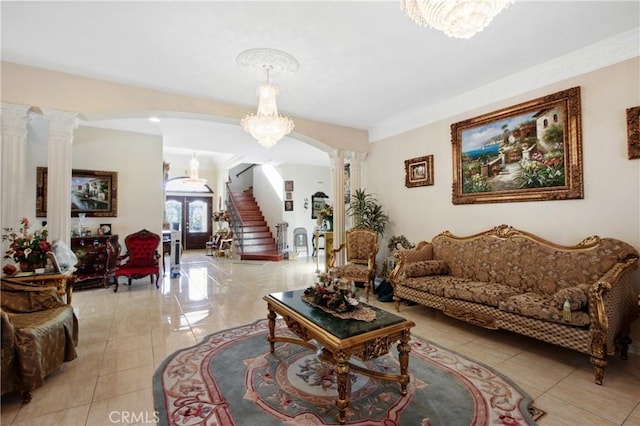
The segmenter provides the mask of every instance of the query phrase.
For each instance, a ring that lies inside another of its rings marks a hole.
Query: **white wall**
[[[297,227],[307,228],[310,251],[312,251],[311,244],[312,232],[316,223],[311,217],[311,197],[313,193],[321,191],[330,196],[330,168],[328,167],[289,164],[276,167],[269,165],[258,165],[253,168],[253,194],[275,240],[276,237],[276,223],[288,222],[287,239],[288,250],[293,251],[293,230]],[[287,180],[291,180],[295,183],[292,195],[294,210],[289,212],[284,211],[284,202],[286,195],[283,183]],[[307,197],[309,204],[308,209],[304,210],[304,201]],[[234,168],[232,179],[236,179]]]
[[[164,207],[163,192],[163,162],[161,137],[120,131],[85,127],[81,127],[76,130],[73,145],[72,168],[79,169],[114,171],[118,172],[118,216],[110,218],[86,218],[88,228],[95,231],[100,223],[112,223],[112,234],[118,234],[121,244],[125,236],[145,228],[152,232],[161,234]],[[77,218],[72,218],[72,227],[77,223]]]
[[[366,163],[368,171],[367,188],[376,193],[389,215],[391,222],[385,240],[394,235],[404,235],[412,242],[431,238],[441,231],[447,230],[462,236],[483,231],[503,223],[531,232],[555,243],[574,245],[590,235],[619,238],[640,250],[640,160],[627,160],[626,108],[640,105],[640,57],[630,60],[519,96],[481,109],[466,111],[442,121],[372,144]],[[584,189],[584,200],[574,200],[461,205],[453,205],[451,199],[453,172],[450,124],[576,86],[581,86]],[[410,188],[404,187],[404,160],[430,154],[434,155],[434,186]],[[640,321],[636,321],[631,335],[636,342],[640,342]],[[640,291],[640,270],[634,274],[634,284]],[[386,251],[386,242],[382,242],[380,251]]]
[[[289,223],[289,227],[287,235],[289,249],[293,252],[293,230],[297,227],[302,227],[306,228],[308,235],[309,249],[312,253],[311,243],[313,230],[316,225],[316,220],[311,218],[311,198],[313,194],[320,191],[332,197],[331,191],[330,174],[331,172],[329,167],[298,165],[281,165],[279,168],[284,180],[292,180],[294,183],[294,190],[292,193],[294,211],[288,212],[283,211],[283,220]],[[304,198],[308,199],[308,209],[304,210]],[[333,197],[326,200],[333,205]],[[286,196],[283,189],[282,195],[284,200]]]

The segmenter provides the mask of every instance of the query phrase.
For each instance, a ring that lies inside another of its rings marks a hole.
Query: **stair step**
[[[250,253],[248,254],[242,254],[240,257],[241,260],[257,260],[278,261],[284,261],[284,253]]]
[[[260,213],[244,213],[240,212],[240,217],[241,217],[243,221],[264,221],[264,216]]]
[[[244,245],[242,249],[242,254],[250,253],[271,252],[277,252],[276,246],[272,243],[273,244],[264,244],[248,245]]]
[[[274,239],[271,237],[267,238],[263,238],[247,239],[243,239],[243,246],[245,247],[249,246],[262,245],[272,245],[275,247],[276,244]]]
[[[263,239],[268,238],[272,240],[273,240],[273,235],[271,235],[271,232],[267,231],[264,231],[260,232],[246,232],[242,234],[242,240]]]
[[[267,227],[267,225],[266,221],[262,220],[244,220],[243,223],[245,228],[247,227],[260,226]]]
[[[270,229],[265,225],[267,224],[264,224],[260,225],[255,225],[245,226],[243,227],[243,231],[244,233],[251,232],[258,232],[267,231]]]

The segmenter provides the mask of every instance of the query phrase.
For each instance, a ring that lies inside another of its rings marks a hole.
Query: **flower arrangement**
[[[214,222],[228,221],[228,216],[226,211],[221,211],[223,210],[213,213],[212,218]]]
[[[336,312],[341,313],[352,311],[355,309],[358,303],[355,297],[355,293],[349,290],[336,289],[331,286],[326,286],[322,284],[316,284],[315,286],[307,288],[304,292],[303,300],[305,299],[310,303],[316,306],[324,307]]]
[[[320,210],[319,215],[323,220],[327,220],[331,221],[333,218],[333,208],[330,204],[325,204],[323,208]]]
[[[28,262],[33,264],[44,265],[46,262],[46,253],[52,250],[52,246],[47,240],[48,232],[46,227],[38,231],[34,231],[33,234],[29,233],[30,223],[28,219],[24,217],[21,220],[21,225],[17,232],[11,228],[3,228],[7,234],[2,234],[2,241],[9,241],[9,247],[4,257],[6,259],[12,259],[16,262]]]

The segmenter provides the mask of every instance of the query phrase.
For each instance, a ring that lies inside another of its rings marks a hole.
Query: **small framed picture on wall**
[[[294,181],[292,180],[288,180],[284,182],[285,187],[285,191],[288,192],[292,192],[294,189]]]
[[[286,211],[293,211],[293,201],[291,200],[285,200],[284,204],[285,210]]]
[[[286,192],[286,200],[292,200],[292,192]]]

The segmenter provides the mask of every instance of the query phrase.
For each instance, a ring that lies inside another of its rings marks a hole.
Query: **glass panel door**
[[[167,219],[169,222],[172,230],[180,229],[182,233],[183,249],[204,249],[206,242],[210,239],[211,231],[212,199],[208,197],[176,196],[168,196],[166,203]]]

